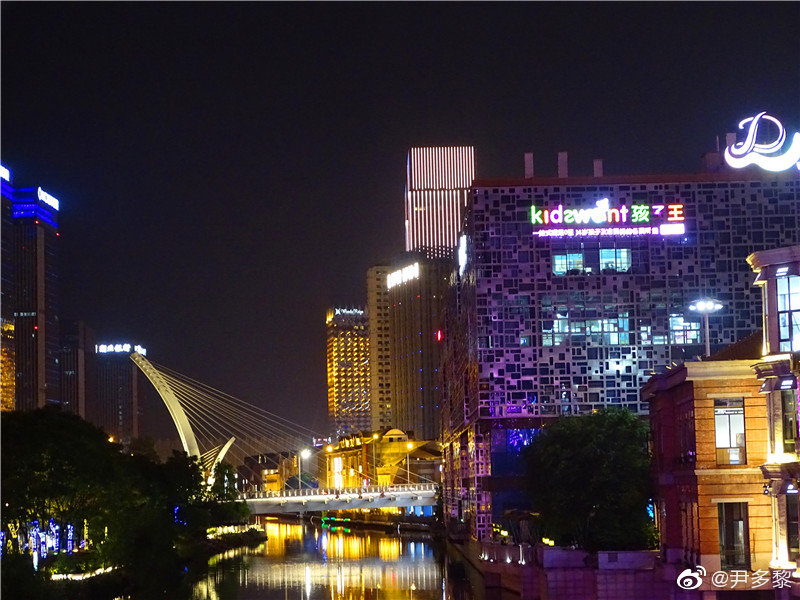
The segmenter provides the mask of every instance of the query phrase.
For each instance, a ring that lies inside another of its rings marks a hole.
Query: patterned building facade
[[[330,425],[336,436],[340,437],[360,431],[369,431],[372,423],[370,408],[370,383],[368,318],[362,309],[335,308],[328,311],[326,319],[326,347],[328,410]]]
[[[409,150],[407,164],[407,180],[405,194],[405,229],[406,251],[418,251],[430,258],[450,256],[457,243],[463,217],[467,204],[468,191],[475,175],[474,148],[470,146],[457,147],[433,147],[413,148]]]
[[[761,326],[761,300],[744,258],[756,250],[800,242],[800,178],[797,173],[725,172],[686,175],[546,178],[475,182],[448,306],[447,345],[443,364],[446,389],[443,422],[446,514],[470,522],[473,535],[481,539],[491,530],[492,516],[520,502],[511,491],[492,490],[492,477],[516,477],[515,456],[547,418],[585,413],[607,405],[623,406],[644,414],[648,407],[639,400],[639,389],[650,373],[703,353],[702,320],[687,308],[694,300],[711,295],[725,307],[709,319],[712,351],[742,338]]]

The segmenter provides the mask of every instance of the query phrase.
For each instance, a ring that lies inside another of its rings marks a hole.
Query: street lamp
[[[372,435],[373,440],[372,444],[373,450],[373,468],[371,472],[371,485],[376,485],[377,479],[376,475],[377,475],[376,449],[376,446],[379,435],[377,432]]]
[[[706,356],[710,356],[709,315],[718,311],[724,307],[718,300],[708,298],[704,298],[696,301],[689,305],[689,309],[703,315],[704,319],[705,339],[705,346]]]
[[[298,489],[302,490],[302,460],[306,459],[310,456],[311,452],[309,449],[303,449],[300,453],[298,459],[298,468],[299,472],[298,479]]]
[[[413,447],[413,443],[408,441],[407,446],[407,458],[406,462],[407,478],[407,483],[410,484],[410,459],[409,457],[410,451]]]

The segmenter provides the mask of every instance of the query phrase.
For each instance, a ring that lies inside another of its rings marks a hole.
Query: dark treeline
[[[111,566],[120,568],[115,576],[124,593],[134,593],[139,597],[159,597],[178,585],[187,563],[206,543],[206,529],[212,525],[243,521],[248,514],[245,504],[237,502],[230,465],[220,465],[213,488],[205,485],[198,462],[181,452],[160,464],[148,456],[124,451],[120,445],[111,442],[104,431],[75,416],[53,408],[33,411],[4,413],[1,420],[2,526],[5,544],[2,562],[2,595],[9,598],[72,597],[79,584],[71,583],[72,588],[48,581],[47,573],[80,572]],[[36,522],[41,530],[58,528],[60,553],[50,552],[34,573],[29,537]],[[71,530],[76,551],[88,532],[86,549],[71,554],[67,553],[67,530]]]

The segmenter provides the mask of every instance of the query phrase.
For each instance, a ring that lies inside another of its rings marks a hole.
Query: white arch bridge
[[[241,495],[253,514],[272,514],[435,505],[438,497],[437,486],[432,482],[342,489],[303,487],[301,474],[326,474],[326,458],[320,450],[311,452],[306,459],[300,451],[310,446],[312,438],[325,438],[323,434],[231,396],[161,365],[153,364],[135,351],[130,357],[153,385],[166,406],[178,432],[184,451],[190,456],[199,459],[208,482],[212,485],[216,466],[226,458],[242,470],[251,469],[254,481],[262,481],[262,471],[284,472],[284,477],[294,473],[293,466],[298,467],[296,477],[299,489],[285,489],[281,491],[245,491]],[[401,467],[398,472],[407,482],[410,478],[408,471]]]

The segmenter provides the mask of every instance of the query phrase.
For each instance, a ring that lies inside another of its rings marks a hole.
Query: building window
[[[747,503],[719,503],[718,507],[720,556],[722,569],[750,569],[747,518]]]
[[[789,453],[794,453],[797,447],[796,443],[798,436],[797,396],[795,390],[780,390],[783,419],[783,442],[784,452]]]
[[[672,314],[669,319],[670,339],[670,343],[675,344],[700,344],[700,322],[686,321],[682,315],[678,314]]]
[[[600,268],[601,272],[627,272],[631,266],[631,250],[626,248],[599,249]]]
[[[787,493],[785,497],[786,499],[786,516],[787,538],[787,547],[789,560],[794,561],[800,556],[800,536],[798,530],[798,494]]]
[[[718,465],[737,465],[746,464],[744,414],[743,399],[715,399],[714,404],[716,455]]]
[[[779,337],[779,351],[784,352],[800,351],[800,276],[793,275],[791,276],[777,278]]]
[[[557,254],[553,256],[553,273],[557,275],[575,274],[584,273],[584,257],[582,253],[569,253],[567,254]]]

